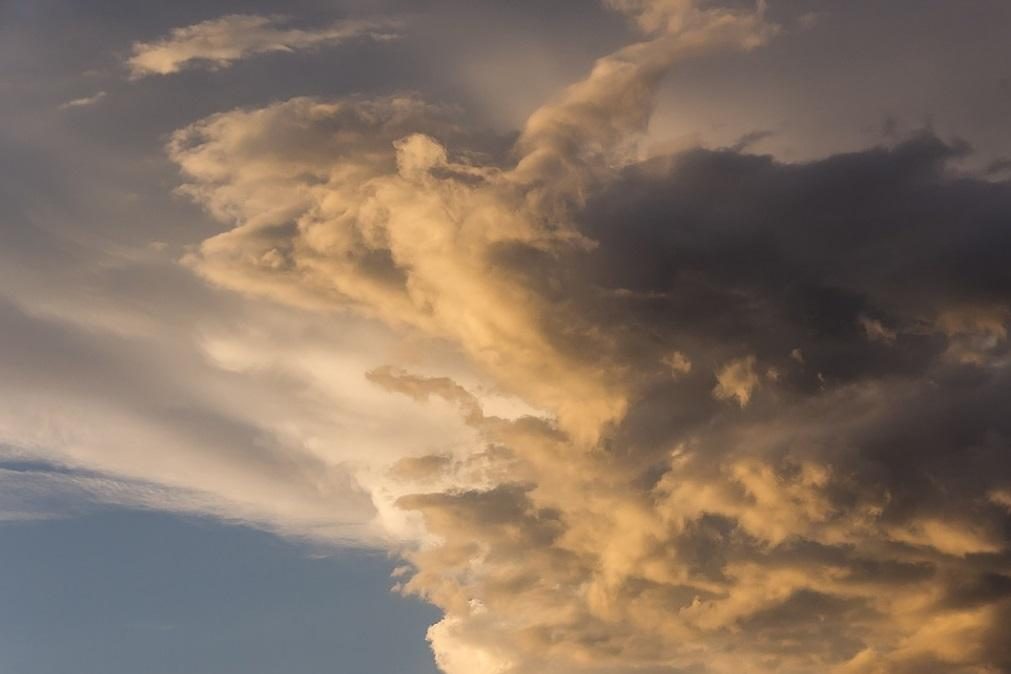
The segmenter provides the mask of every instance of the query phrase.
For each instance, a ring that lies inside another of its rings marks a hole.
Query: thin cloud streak
[[[107,95],[105,91],[100,91],[88,97],[83,97],[71,100],[64,103],[58,107],[62,110],[84,107],[89,107],[94,105],[101,101]]]
[[[153,42],[137,42],[132,47],[132,54],[127,61],[131,80],[154,75],[168,75],[192,68],[222,69],[230,66],[235,62],[259,54],[296,51],[338,44],[355,39],[389,40],[397,37],[396,22],[389,20],[345,20],[320,29],[285,28],[282,17],[233,14],[184,27],[173,29],[167,37]]]

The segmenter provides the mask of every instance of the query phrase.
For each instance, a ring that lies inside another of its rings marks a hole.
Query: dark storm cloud
[[[860,385],[893,386],[896,394],[883,402],[890,409],[858,438],[868,470],[879,472],[895,499],[889,508],[899,511],[908,500],[948,498],[1006,485],[1010,468],[1005,449],[1011,428],[1004,411],[1008,402],[1007,345],[1002,328],[1011,294],[1011,186],[960,175],[946,167],[962,151],[925,134],[898,145],[794,166],[731,152],[693,152],[631,169],[587,210],[587,232],[598,241],[591,280],[603,288],[629,290],[608,320],[635,326],[650,337],[637,342],[640,348],[683,350],[699,367],[681,383],[656,383],[646,389],[621,428],[650,448],[688,437],[723,411],[705,395],[714,366],[732,355],[751,354],[778,373],[754,402],[755,415],[778,414],[780,408]],[[959,315],[979,353],[952,352],[952,342],[965,337],[945,330],[944,316]],[[870,315],[896,332],[894,341],[871,340],[860,322]],[[789,358],[795,348],[804,362]]]
[[[785,384],[809,388],[822,386],[815,374],[837,383],[893,374],[922,372],[949,345],[949,338],[963,328],[945,330],[942,315],[960,315],[964,332],[987,331],[984,316],[991,315],[999,322],[1011,290],[1011,273],[1005,255],[1011,244],[1011,191],[1006,183],[987,182],[949,170],[948,161],[965,151],[925,134],[893,147],[833,157],[809,164],[781,164],[769,157],[723,152],[695,151],[634,167],[592,202],[585,218],[585,232],[601,244],[590,256],[590,276],[578,279],[584,287],[592,284],[613,300],[603,305],[616,313],[612,318],[638,325],[659,340],[709,341],[717,352],[748,351],[792,374]],[[994,343],[982,346],[988,358],[1001,359],[1007,347],[994,324]],[[894,341],[877,339],[867,333],[866,320],[895,333]],[[788,358],[796,347],[803,361]]]

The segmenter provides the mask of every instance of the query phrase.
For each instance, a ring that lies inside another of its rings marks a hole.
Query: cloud
[[[1003,448],[1011,434],[1003,407],[1010,390],[1005,329],[1011,286],[1004,261],[1011,196],[1007,185],[953,174],[947,166],[965,151],[926,133],[889,146],[794,165],[743,153],[744,148],[693,150],[637,163],[634,145],[646,124],[661,75],[682,60],[711,49],[749,50],[775,34],[760,12],[703,8],[687,2],[615,2],[649,37],[599,60],[590,74],[531,115],[512,148],[485,145],[448,110],[412,97],[327,100],[304,98],[212,116],[176,133],[168,148],[187,181],[182,190],[230,227],[187,257],[188,265],[216,285],[321,312],[345,312],[460,349],[484,381],[526,400],[540,415],[503,418],[487,413],[474,390],[448,376],[413,373],[399,366],[375,368],[368,379],[397,398],[453,411],[476,436],[470,451],[435,451],[397,461],[373,488],[417,526],[418,540],[401,549],[411,566],[401,590],[427,598],[446,614],[428,635],[446,673],[737,672],[745,661],[755,673],[944,671],[973,674],[1004,665],[997,645],[1006,595],[982,590],[969,608],[952,600],[963,588],[1009,577],[1006,494],[1011,473]],[[952,213],[958,213],[959,239],[950,238]]]
[[[949,343],[947,355],[960,362],[986,364],[995,352],[999,353],[1007,338],[1007,329],[1006,324],[1011,313],[1011,309],[1005,304],[974,306],[970,304],[958,306],[941,312],[937,319],[938,328],[947,336]]]
[[[894,343],[896,336],[895,331],[884,326],[880,321],[863,316],[860,316],[859,321],[865,332],[867,338],[872,341],[876,341],[888,344]]]
[[[721,400],[736,399],[741,407],[746,406],[750,400],[753,392],[761,383],[755,369],[755,356],[748,356],[728,363],[718,370],[716,374],[717,384],[713,391],[713,396]]]
[[[0,416],[0,438],[22,454],[61,467],[67,471],[113,476],[122,483],[147,482],[161,489],[147,500],[153,505],[163,493],[165,509],[180,509],[172,504],[188,500],[214,506],[203,508],[227,519],[253,523],[299,536],[345,540],[376,537],[367,531],[376,509],[343,460],[314,453],[310,437],[326,428],[310,421],[312,405],[301,406],[302,427],[296,432],[283,428],[278,415],[262,416],[275,394],[261,386],[243,391],[241,375],[206,367],[201,353],[159,342],[163,367],[148,358],[153,345],[146,340],[93,332],[94,328],[75,329],[56,319],[32,317],[11,306],[3,306],[2,318],[11,346],[2,360],[4,409]],[[96,496],[97,501],[123,502],[116,496]],[[78,384],[56,385],[64,377],[77,378]],[[217,404],[207,397],[213,390],[223,397]],[[241,400],[246,410],[232,407]]]
[[[692,362],[684,354],[678,351],[675,351],[661,359],[663,363],[669,366],[673,375],[677,376],[690,373],[692,368]]]
[[[173,133],[166,150],[183,175],[181,191],[221,222],[222,230],[188,251],[183,264],[231,300],[203,308],[182,330],[174,310],[167,319],[93,311],[86,292],[44,307],[20,297],[1,307],[15,348],[3,350],[0,438],[65,468],[159,487],[151,501],[169,509],[196,493],[207,511],[297,536],[388,547],[406,559],[397,589],[426,598],[445,613],[428,634],[438,663],[447,674],[735,673],[746,667],[756,674],[945,672],[959,674],[1011,671],[1004,632],[1011,611],[1008,321],[1011,185],[953,171],[968,150],[925,132],[885,146],[798,164],[747,154],[747,145],[637,160],[661,77],[688,58],[758,47],[777,33],[761,11],[673,0],[613,0],[644,36],[596,62],[590,73],[533,113],[511,144],[468,126],[457,110],[410,95],[294,99],[212,115]],[[491,398],[516,397],[513,415],[492,411]]]
[[[393,399],[364,377],[395,354],[417,368],[433,361],[466,380],[466,371],[452,368],[454,358],[434,347],[415,357],[419,346],[364,321],[342,320],[217,296],[171,261],[109,254],[96,269],[93,258],[61,260],[59,279],[45,273],[41,279],[62,289],[56,302],[50,286],[30,286],[18,260],[5,260],[5,292],[13,296],[0,299],[0,324],[7,339],[0,360],[0,394],[6,403],[0,414],[0,462],[43,462],[73,476],[109,478],[88,491],[63,491],[97,503],[125,503],[111,485],[140,483],[154,487],[144,507],[198,511],[324,544],[382,545],[411,523],[388,505],[400,495],[370,488],[397,459],[437,452],[453,453],[473,444],[473,434],[449,406],[441,410]],[[39,510],[12,503],[6,510]]]
[[[169,151],[192,182],[184,189],[221,218],[238,218],[241,225],[205,242],[187,262],[207,278],[231,288],[260,293],[308,307],[346,309],[458,343],[512,393],[523,391],[535,405],[566,405],[563,415],[587,419],[587,428],[615,415],[622,405],[619,393],[608,391],[596,364],[570,356],[537,324],[546,308],[541,299],[510,277],[487,269],[483,260],[526,248],[544,255],[583,244],[564,222],[545,227],[511,174],[451,156],[436,137],[453,139],[457,133],[443,111],[413,98],[400,97],[373,101],[324,101],[295,99],[260,110],[226,112],[177,133]],[[571,390],[582,392],[578,405],[569,398]],[[265,145],[272,149],[265,155],[258,150]]]
[[[0,468],[0,484],[3,488],[0,500],[0,522],[41,520],[75,516],[94,508],[113,505],[125,507],[164,510],[190,514],[211,515],[228,520],[233,513],[202,493],[169,488],[137,480],[126,480],[74,471],[65,471],[53,466],[29,464],[16,469]]]
[[[599,60],[590,75],[531,116],[514,148],[516,162],[510,169],[451,152],[446,143],[466,141],[442,110],[411,97],[330,102],[298,98],[260,110],[224,112],[176,133],[168,150],[190,181],[184,189],[221,219],[238,219],[238,227],[204,243],[189,262],[208,278],[229,287],[320,306],[343,306],[457,342],[511,392],[558,413],[569,430],[591,438],[626,405],[621,385],[592,359],[576,356],[549,324],[550,305],[511,275],[496,274],[484,261],[516,254],[551,258],[589,245],[573,228],[570,216],[594,185],[626,157],[628,142],[645,129],[651,100],[661,75],[678,60],[709,49],[745,49],[759,43],[768,32],[761,18],[746,12],[693,10],[689,29],[664,33]],[[593,341],[588,332],[572,329],[568,336]],[[304,188],[304,179],[311,174],[316,187]]]
[[[62,110],[76,108],[93,106],[106,97],[106,91],[100,91],[91,96],[74,99],[66,102],[58,106]]]
[[[342,43],[354,39],[364,38],[384,40],[396,37],[395,25],[392,21],[360,20],[346,20],[318,29],[286,28],[281,17],[233,14],[174,29],[167,37],[153,42],[137,42],[132,45],[132,54],[127,61],[132,80],[152,75],[166,75],[176,73],[184,69],[200,67],[217,69],[229,67],[233,62],[259,54],[277,52],[289,52]]]

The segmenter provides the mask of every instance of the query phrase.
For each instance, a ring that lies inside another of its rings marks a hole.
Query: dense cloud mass
[[[966,172],[970,147],[925,130],[885,145],[797,164],[731,147],[648,157],[638,150],[663,76],[687,60],[715,52],[747,53],[781,34],[762,3],[727,7],[690,0],[606,0],[641,37],[597,62],[590,73],[534,112],[513,139],[468,127],[459,109],[412,94],[295,98],[217,113],[172,133],[166,151],[183,176],[180,191],[225,226],[184,255],[183,265],[218,288],[276,302],[275,324],[243,334],[208,333],[176,377],[153,386],[120,362],[127,393],[100,388],[76,397],[80,416],[120,412],[124,439],[98,451],[96,438],[76,439],[68,455],[101,472],[140,478],[159,472],[159,486],[114,485],[123,503],[158,504],[250,521],[318,540],[347,539],[392,549],[404,558],[396,589],[426,599],[445,612],[428,637],[445,674],[1011,674],[1011,344],[1011,181]],[[137,45],[130,63],[135,76],[171,73],[198,61],[223,66],[250,54],[307,47],[372,31],[363,24],[316,32],[280,29],[268,18],[231,16],[178,30],[162,42]],[[382,349],[383,361],[328,356],[327,348],[342,339],[362,350],[391,332],[453,355],[417,370],[396,345]],[[0,304],[26,336],[23,357],[3,372],[27,380],[51,319]],[[134,421],[156,413],[191,436],[171,436],[173,451],[141,462],[125,445],[160,441],[162,428]],[[202,415],[174,405],[198,371],[218,413]],[[63,348],[109,364],[115,349],[84,335]],[[331,418],[330,408],[353,399],[388,408],[383,413]],[[31,401],[0,414],[0,430],[24,446],[52,441],[7,432]],[[49,476],[83,492],[111,489],[100,474],[83,479]],[[295,311],[315,317],[311,337],[283,327]],[[271,396],[245,390],[253,376],[270,376]],[[357,513],[353,527],[326,521],[337,510]],[[333,438],[366,448],[339,457]],[[212,377],[195,364],[202,356],[218,366]],[[439,369],[457,357],[467,367]]]
[[[756,47],[776,32],[759,14],[698,8],[681,2],[614,2],[654,37],[600,60],[590,76],[532,115],[513,150],[474,149],[450,113],[413,98],[328,100],[296,99],[261,109],[225,112],[177,133],[169,149],[189,180],[185,190],[233,228],[205,242],[187,263],[217,284],[310,307],[356,311],[457,344],[498,385],[545,413],[509,420],[484,413],[478,399],[453,380],[384,367],[368,376],[394,395],[452,403],[481,440],[470,452],[405,457],[389,473],[403,487],[398,508],[421,514],[428,536],[405,552],[410,565],[403,590],[426,597],[446,612],[429,633],[439,664],[449,674],[558,672],[1011,672],[1005,629],[1011,614],[1011,479],[1007,323],[1011,291],[1011,185],[958,174],[951,163],[969,150],[924,133],[896,144],[798,165],[730,150],[700,150],[635,162],[632,141],[645,126],[656,81],[676,61],[702,49]]]

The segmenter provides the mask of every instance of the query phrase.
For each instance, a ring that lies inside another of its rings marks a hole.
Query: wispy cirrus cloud
[[[279,52],[289,52],[339,44],[354,39],[362,38],[386,40],[397,36],[396,23],[390,20],[353,20],[339,21],[323,28],[302,29],[286,27],[283,17],[233,14],[172,30],[167,37],[151,42],[137,42],[132,47],[132,54],[127,61],[131,80],[153,75],[166,75],[193,68],[224,69],[239,60],[259,54]]]

